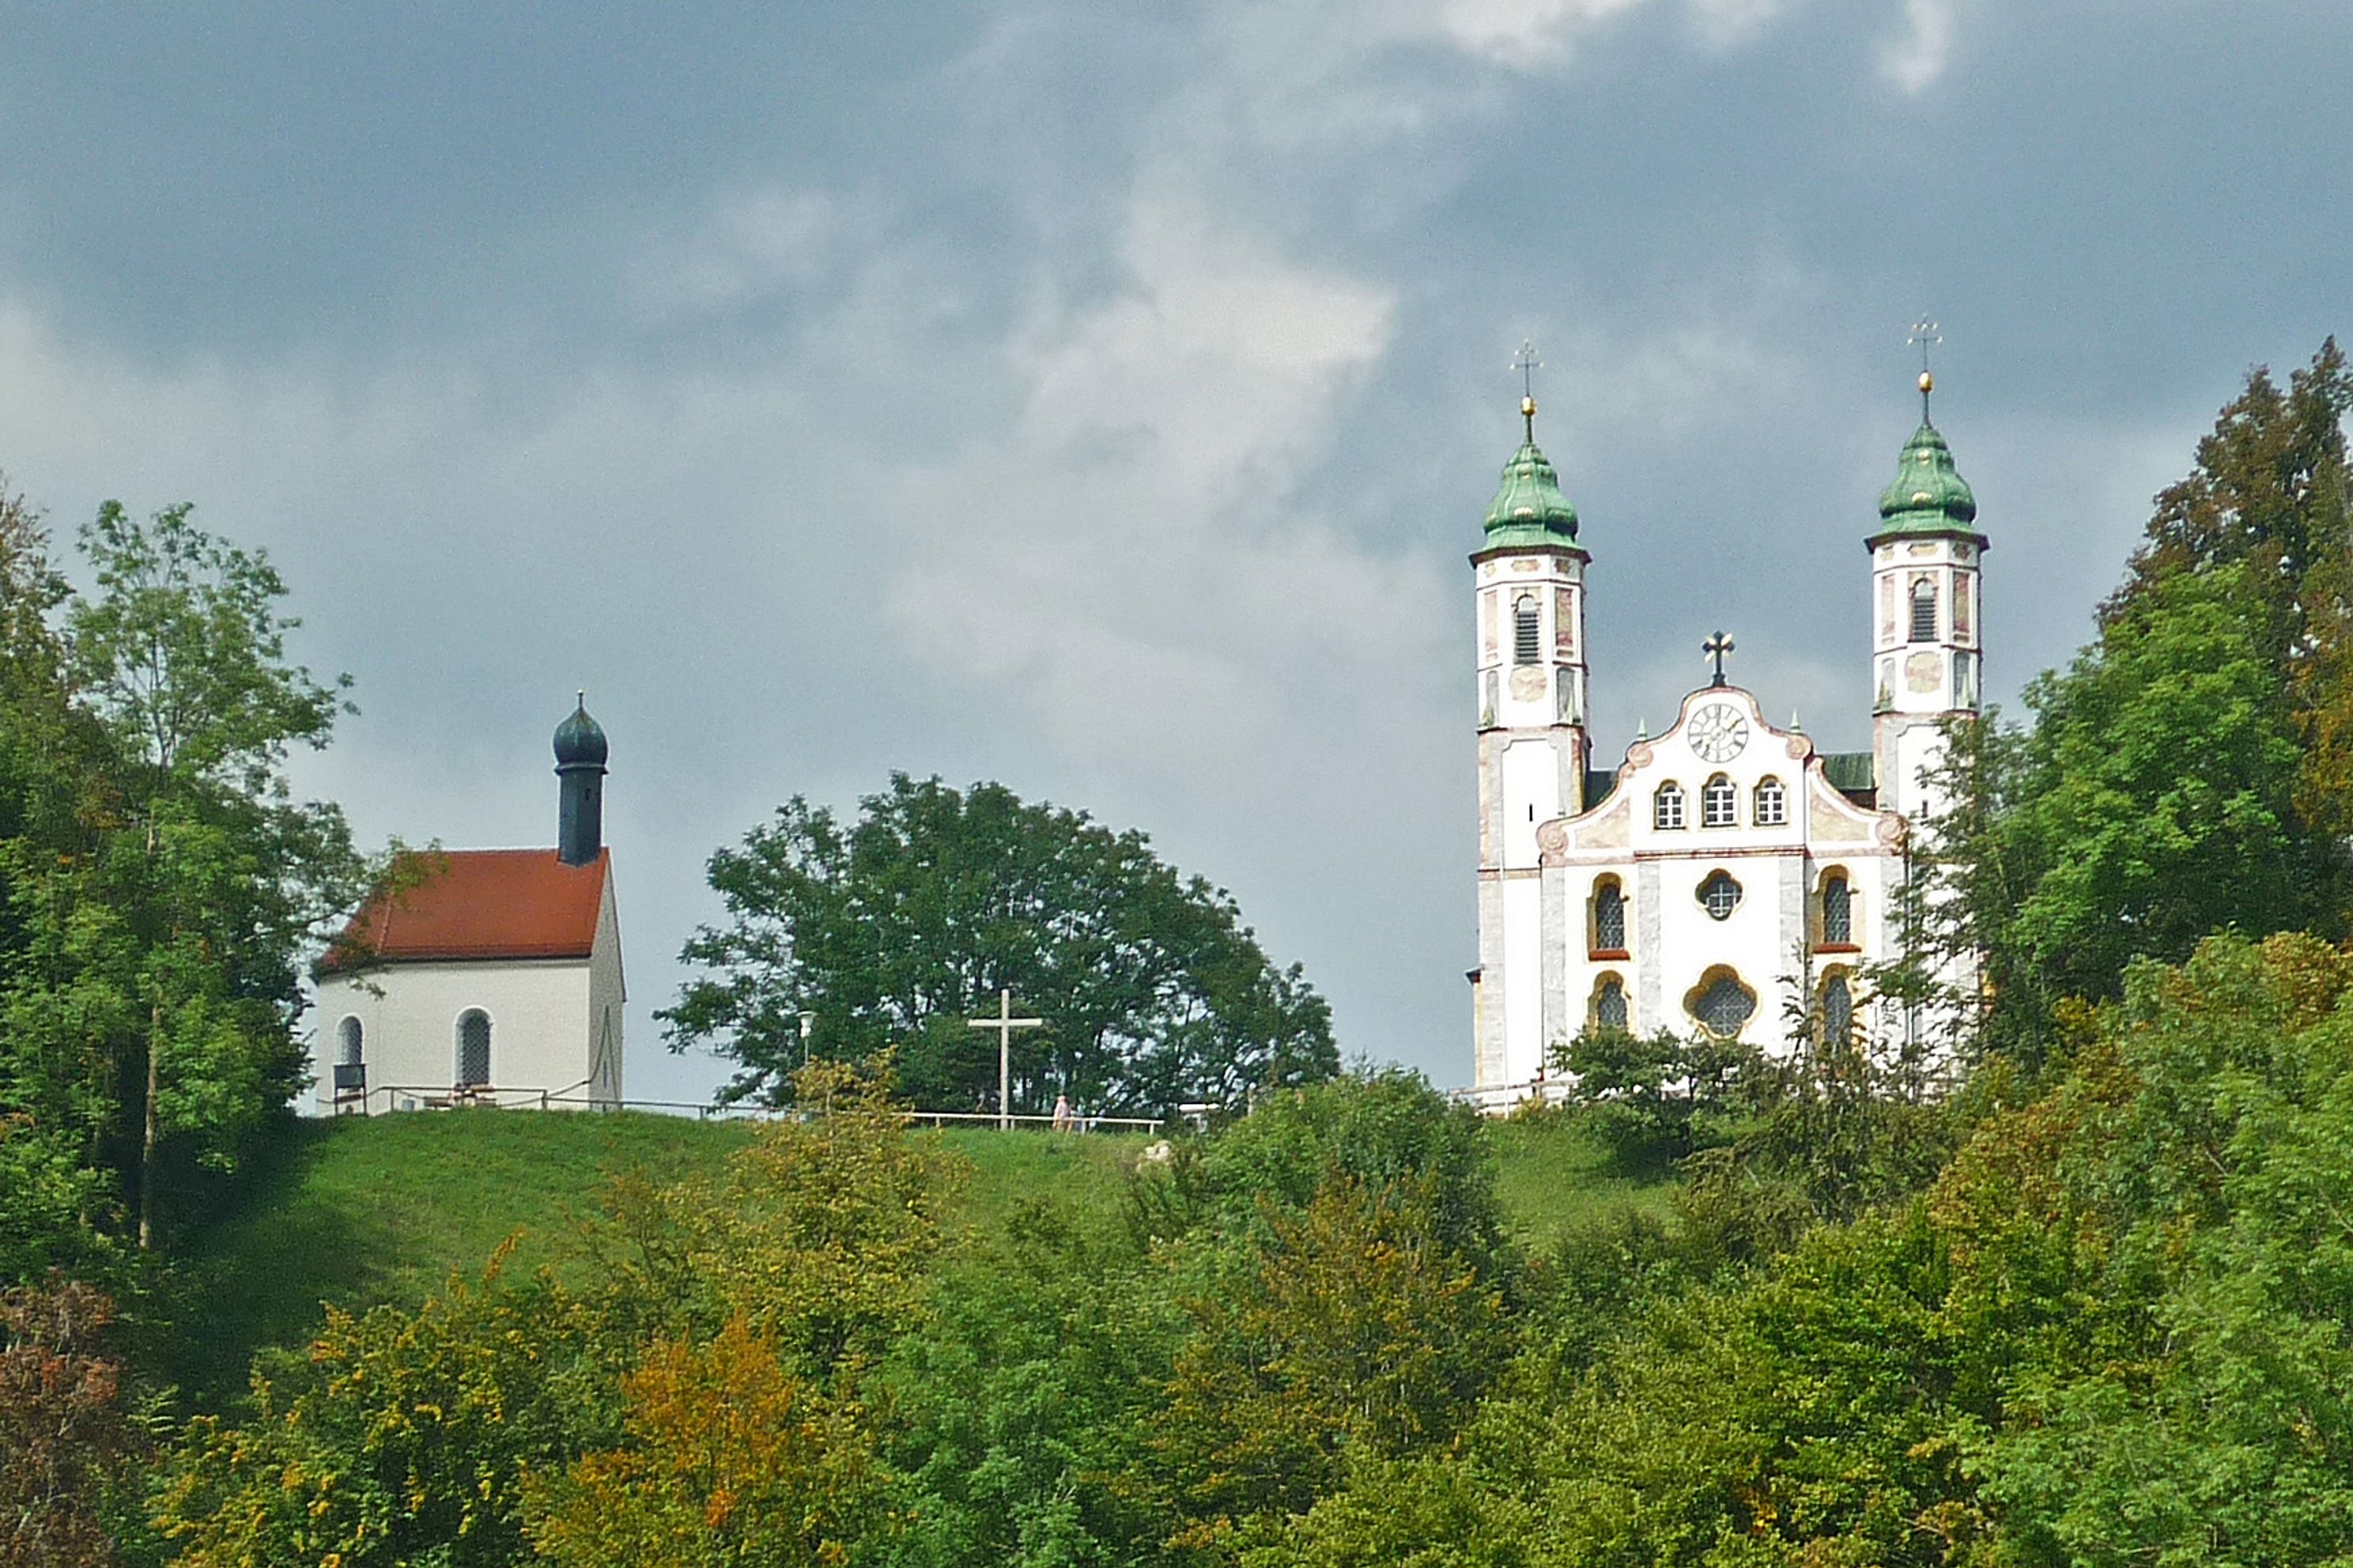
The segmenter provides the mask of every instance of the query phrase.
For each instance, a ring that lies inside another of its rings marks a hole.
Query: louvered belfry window
[[[1911,595],[1911,641],[1915,642],[1934,642],[1937,636],[1937,611],[1936,588],[1930,579],[1923,577],[1915,582]]]
[[[1514,662],[1523,665],[1539,663],[1542,659],[1538,603],[1533,596],[1524,594],[1514,604]]]

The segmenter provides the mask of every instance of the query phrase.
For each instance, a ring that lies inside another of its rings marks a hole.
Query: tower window
[[[1593,999],[1591,1022],[1599,1027],[1623,1031],[1629,1025],[1629,1008],[1622,980],[1618,975],[1604,975],[1598,986]]]
[[[1936,641],[1937,631],[1936,591],[1931,578],[1924,577],[1915,579],[1911,591],[1911,642],[1932,642]]]
[[[1727,918],[1739,904],[1742,895],[1741,885],[1725,871],[1718,869],[1711,874],[1701,885],[1697,892],[1698,899],[1711,917],[1720,921]]]
[[[340,1021],[337,1031],[337,1065],[344,1066],[359,1066],[364,1061],[364,1027],[357,1016],[347,1016]]]
[[[1518,664],[1535,664],[1542,659],[1538,603],[1534,595],[1522,595],[1514,603],[1514,662]]]
[[[1620,884],[1614,878],[1602,880],[1596,888],[1593,902],[1593,931],[1592,950],[1597,953],[1621,953],[1626,951],[1625,902]]]
[[[1831,976],[1823,981],[1820,1001],[1820,1026],[1824,1044],[1846,1045],[1852,1041],[1853,1009],[1852,991],[1845,974],[1838,973]]]
[[[1730,969],[1714,969],[1687,1001],[1688,1010],[1695,1020],[1713,1035],[1725,1039],[1736,1037],[1755,1011],[1756,998]]]
[[[1754,820],[1758,826],[1783,826],[1787,821],[1787,795],[1785,788],[1778,778],[1767,777],[1758,783],[1755,789]]]
[[[1702,826],[1711,828],[1736,826],[1736,790],[1729,779],[1721,774],[1710,779],[1703,788],[1702,807]]]
[[[1685,824],[1685,796],[1677,782],[1670,780],[1661,785],[1654,795],[1654,828],[1662,831],[1682,830]]]
[[[491,1022],[488,1013],[479,1009],[470,1009],[460,1015],[458,1023],[458,1086],[467,1087],[488,1086],[491,1081]]]
[[[1824,946],[1851,946],[1853,940],[1852,905],[1850,885],[1844,875],[1833,874],[1824,880],[1821,895],[1821,940]]]

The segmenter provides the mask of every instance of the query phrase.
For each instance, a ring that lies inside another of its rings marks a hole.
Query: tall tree
[[[707,1041],[740,1065],[730,1097],[775,1099],[803,1053],[797,1015],[814,1014],[813,1048],[848,1059],[895,1046],[902,1087],[919,1105],[951,1107],[993,1104],[997,1068],[995,1041],[966,1023],[1004,989],[1047,1021],[1017,1052],[1016,1109],[1037,1112],[1065,1092],[1089,1111],[1165,1110],[1184,1100],[1234,1101],[1253,1086],[1320,1080],[1337,1069],[1327,1010],[1296,967],[1275,968],[1226,893],[1161,862],[1140,832],[1113,833],[1078,812],[1023,800],[993,782],[965,789],[894,774],[887,791],[863,800],[854,825],[797,796],[741,845],[712,855],[709,878],[729,911],[726,926],[701,929],[684,948],[684,960],[705,969],[662,1016],[673,1050]]]
[[[286,635],[301,623],[280,610],[287,588],[264,556],[231,546],[197,528],[185,503],[139,523],[111,501],[80,535],[100,591],[71,605],[67,619],[73,676],[108,731],[118,764],[97,857],[105,884],[105,947],[59,976],[74,983],[113,986],[111,1003],[135,998],[121,1064],[140,1245],[153,1245],[162,1173],[172,1158],[215,1170],[233,1167],[260,1126],[300,1086],[305,1058],[293,1027],[301,1007],[296,957],[360,891],[364,873],[337,807],[292,800],[284,768],[292,745],[325,746],[349,677],[323,686],[287,656]],[[105,1025],[120,1035],[126,1009],[108,1006]]]

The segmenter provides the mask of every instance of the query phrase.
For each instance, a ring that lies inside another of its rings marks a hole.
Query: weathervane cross
[[[1527,441],[1533,445],[1533,419],[1536,406],[1533,394],[1533,371],[1543,366],[1532,340],[1525,340],[1512,361],[1512,367],[1522,372],[1524,383],[1524,396],[1522,407]]]
[[[1921,354],[1922,369],[1917,382],[1923,400],[1923,423],[1929,423],[1929,399],[1934,385],[1930,364],[1930,348],[1943,342],[1936,322],[1923,315],[1914,325],[1906,341],[1907,344],[1919,346]]]
[[[1728,684],[1724,667],[1725,657],[1736,649],[1735,641],[1719,630],[1702,644],[1702,652],[1713,658],[1714,665],[1713,686],[1721,687]]]

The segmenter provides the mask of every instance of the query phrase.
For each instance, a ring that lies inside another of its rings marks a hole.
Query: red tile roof
[[[554,849],[418,852],[408,859],[404,874],[423,877],[396,893],[378,893],[336,939],[320,966],[325,971],[354,969],[377,962],[536,959],[586,959],[593,948],[603,891],[609,873],[609,849],[586,866],[565,865]]]

